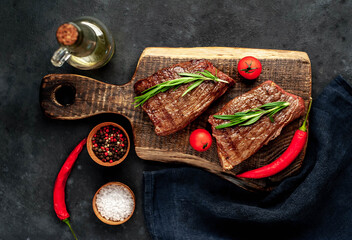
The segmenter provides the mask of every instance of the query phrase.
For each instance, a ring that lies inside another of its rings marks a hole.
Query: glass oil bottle
[[[51,59],[52,64],[57,67],[61,67],[66,61],[72,66],[79,69],[86,70],[99,68],[105,65],[113,56],[115,49],[115,43],[111,34],[103,23],[92,17],[83,17],[74,21],[62,24],[57,30],[56,35],[57,40],[61,46],[54,54]]]

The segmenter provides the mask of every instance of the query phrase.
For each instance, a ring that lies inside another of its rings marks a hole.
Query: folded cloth
[[[153,239],[251,239],[256,237],[271,239],[352,239],[352,113],[352,87],[341,77],[337,77],[324,90],[318,98],[314,99],[310,116],[309,141],[305,160],[299,173],[284,180],[272,191],[268,193],[257,193],[246,191],[227,181],[217,176],[202,170],[193,168],[175,168],[149,172],[144,172],[145,191],[144,196],[144,210],[147,226]]]

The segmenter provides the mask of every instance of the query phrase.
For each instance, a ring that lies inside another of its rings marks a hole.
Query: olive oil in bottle
[[[112,36],[104,24],[99,21],[99,20],[92,17],[83,17],[71,22],[62,24],[58,29],[56,33],[57,40],[61,46],[54,54],[51,60],[52,64],[57,67],[61,67],[66,61],[75,68],[86,70],[99,68],[105,65],[113,56],[115,49],[115,44]]]

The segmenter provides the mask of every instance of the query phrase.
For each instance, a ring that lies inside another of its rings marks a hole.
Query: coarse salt
[[[114,185],[109,185],[102,188],[98,193],[96,197],[96,205],[97,209],[101,215],[106,219],[113,221],[122,221],[127,218],[132,214],[134,207],[134,201],[131,193],[124,186]]]

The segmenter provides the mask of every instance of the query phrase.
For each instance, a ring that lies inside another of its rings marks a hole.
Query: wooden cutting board
[[[307,107],[311,93],[311,66],[309,58],[305,52],[278,50],[271,50],[221,47],[203,47],[199,48],[146,48],[141,56],[131,81],[123,85],[112,85],[83,76],[68,74],[53,74],[45,76],[42,81],[40,96],[41,106],[45,114],[49,117],[55,119],[71,120],[84,118],[103,113],[114,113],[121,114],[128,118],[131,123],[133,130],[136,154],[142,159],[155,161],[184,163],[204,169],[225,178],[239,186],[249,190],[270,190],[286,177],[295,174],[301,166],[305,153],[305,149],[300,155],[287,169],[272,177],[256,180],[244,180],[234,177],[237,173],[256,168],[268,164],[284,152],[288,146],[295,132],[303,121],[303,117],[293,122],[284,128],[281,135],[264,147],[251,157],[230,171],[223,171],[219,163],[215,142],[208,151],[200,153],[191,148],[188,141],[190,133],[197,128],[204,128],[211,132],[211,128],[207,120],[209,115],[214,114],[226,103],[235,97],[246,92],[267,80],[272,80],[287,91],[303,98]],[[186,128],[174,134],[162,137],[155,134],[153,126],[146,113],[140,108],[134,108],[134,99],[133,85],[138,79],[142,79],[167,66],[188,60],[201,58],[208,59],[219,69],[233,78],[238,82],[231,88],[206,111]],[[261,61],[263,67],[262,74],[254,83],[249,84],[240,79],[236,69],[238,61],[245,56],[254,56]],[[57,100],[57,94],[62,88],[71,89],[74,95],[73,103],[68,105],[61,105]]]

